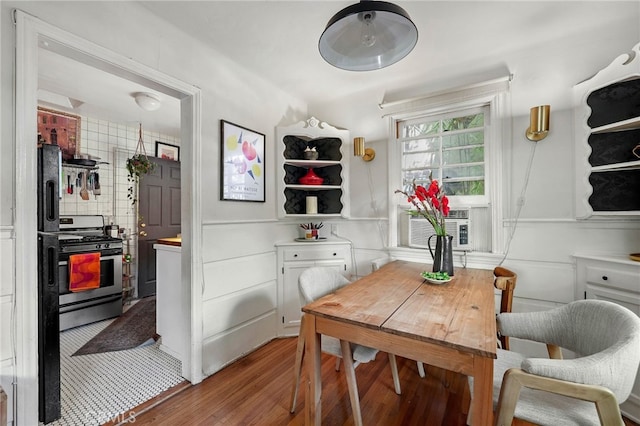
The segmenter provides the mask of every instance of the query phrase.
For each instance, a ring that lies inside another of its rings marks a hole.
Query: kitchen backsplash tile
[[[136,213],[127,196],[129,184],[127,180],[126,161],[135,151],[138,141],[138,134],[139,128],[137,123],[130,126],[89,117],[82,117],[81,128],[80,153],[93,155],[110,164],[99,164],[97,171],[99,175],[100,195],[96,196],[90,192],[89,200],[82,200],[76,187],[75,179],[80,169],[64,168],[65,175],[62,184],[64,190],[60,205],[60,214],[86,215],[103,215],[108,225],[111,219],[129,235],[135,230],[136,220]],[[159,141],[174,145],[180,145],[179,139],[154,132],[148,132],[143,129],[143,136],[144,146],[148,156],[155,156],[155,142]],[[74,189],[73,194],[67,194],[67,174],[72,178]],[[131,242],[131,252],[135,255],[135,238]]]

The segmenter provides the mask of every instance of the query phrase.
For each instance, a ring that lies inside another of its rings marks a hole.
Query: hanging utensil
[[[94,187],[93,192],[96,197],[99,195],[101,195],[101,190],[99,180],[99,176],[98,172],[95,172],[94,175]]]
[[[89,200],[89,194],[87,188],[87,174],[85,173],[81,173],[82,177],[82,187],[80,191],[80,195],[83,200]]]

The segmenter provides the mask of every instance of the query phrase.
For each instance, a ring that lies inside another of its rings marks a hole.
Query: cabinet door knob
[[[298,257],[298,254],[294,254],[294,257]]]
[[[337,256],[337,253],[333,253],[333,256]]]
[[[602,280],[607,281],[608,280],[608,276],[604,275],[606,276],[602,276]]]

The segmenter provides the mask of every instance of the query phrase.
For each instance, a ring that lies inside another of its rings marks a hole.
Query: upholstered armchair
[[[629,396],[640,364],[640,318],[626,308],[608,301],[596,300],[579,300],[549,311],[541,312],[500,314],[497,319],[499,331],[502,335],[546,343],[551,358],[528,358],[524,355],[499,349],[494,369],[494,399],[497,425],[510,425],[514,417],[538,424],[571,425],[623,425],[619,407]],[[577,354],[575,359],[562,359],[562,347]]]

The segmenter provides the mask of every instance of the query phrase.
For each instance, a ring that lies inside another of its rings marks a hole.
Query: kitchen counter
[[[157,240],[157,244],[161,244],[181,247],[181,237],[167,237],[165,238],[161,238]]]

